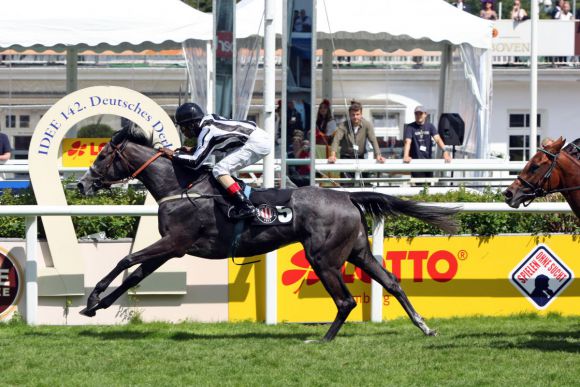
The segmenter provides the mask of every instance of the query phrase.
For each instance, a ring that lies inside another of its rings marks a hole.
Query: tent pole
[[[264,47],[264,127],[266,132],[270,134],[272,152],[264,158],[263,188],[274,188],[274,161],[275,113],[275,41],[276,33],[274,27],[274,0],[265,0]],[[272,325],[277,323],[277,253],[275,251],[266,254],[266,324]]]
[[[529,128],[530,126],[529,151],[528,158],[530,158],[536,153],[537,143],[537,118],[538,78],[538,62],[537,58],[538,46],[538,34],[537,36],[539,13],[538,3],[532,0],[531,5],[531,37],[530,60],[530,115]]]
[[[444,43],[444,46],[441,52],[441,60],[439,88],[438,105],[438,109],[437,113],[439,118],[444,112],[445,104],[447,83],[448,79],[449,68],[451,61],[452,48],[450,44]]]
[[[78,49],[75,47],[68,47],[66,55],[66,93],[69,94],[77,90],[78,88]]]
[[[332,101],[333,92],[332,85],[333,79],[332,74],[333,56],[332,47],[326,47],[323,49],[322,68],[322,98]]]

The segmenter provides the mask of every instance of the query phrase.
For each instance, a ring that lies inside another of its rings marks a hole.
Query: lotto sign
[[[63,152],[62,162],[64,167],[90,167],[102,149],[111,139],[105,138],[77,138],[75,139],[63,139],[62,146],[62,154]]]
[[[0,248],[0,320],[1,320],[9,316],[16,306],[20,295],[21,279],[20,270],[15,259],[10,256],[6,251]]]
[[[509,278],[512,283],[536,308],[541,310],[547,308],[564,290],[573,281],[573,273],[556,254],[549,249],[547,245],[540,244],[529,253],[516,267],[510,274]]]
[[[381,264],[401,280],[402,287],[418,312],[426,318],[483,315],[494,316],[538,311],[537,305],[522,300],[521,289],[517,290],[506,277],[516,268],[521,278],[542,274],[549,277],[549,288],[559,299],[551,305],[549,311],[569,315],[577,315],[580,298],[580,283],[565,280],[573,277],[572,272],[580,272],[580,262],[577,258],[580,250],[580,239],[569,235],[534,236],[526,235],[511,235],[480,238],[467,236],[399,238],[385,239]],[[277,271],[278,285],[277,289],[278,321],[298,322],[309,321],[332,321],[336,314],[336,307],[307,261],[300,244],[292,244],[278,250]],[[265,267],[263,257],[258,264],[240,266],[229,263],[229,320],[234,321],[252,319],[259,321],[264,319],[264,289]],[[370,280],[366,274],[348,263],[341,270],[340,275],[358,305],[349,316],[349,320],[370,320]],[[384,319],[407,317],[406,313],[393,296],[384,290],[381,299]],[[543,247],[533,256],[539,258],[531,266],[524,264],[539,247]],[[258,260],[252,256],[247,262]],[[563,295],[564,285],[568,287]]]

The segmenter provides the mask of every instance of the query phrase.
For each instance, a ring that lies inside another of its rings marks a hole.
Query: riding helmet
[[[175,120],[178,125],[183,125],[192,122],[197,121],[202,119],[205,114],[202,108],[196,103],[189,102],[181,105],[177,108],[175,115]]]

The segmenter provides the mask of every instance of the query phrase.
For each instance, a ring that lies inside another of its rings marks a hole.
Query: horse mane
[[[141,128],[135,126],[131,127],[126,127],[114,133],[111,139],[111,142],[116,145],[118,145],[122,142],[126,140],[134,143],[146,146],[152,147],[152,141]]]

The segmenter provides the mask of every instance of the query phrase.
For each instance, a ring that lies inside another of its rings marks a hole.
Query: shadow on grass
[[[515,344],[514,347],[521,348],[532,349],[549,352],[554,351],[559,351],[571,353],[576,353],[580,354],[580,330],[575,332],[565,331],[540,331],[532,333],[533,337],[532,339]]]
[[[153,332],[133,331],[128,330],[124,331],[107,331],[97,332],[89,330],[85,330],[78,332],[79,337],[80,336],[98,339],[103,340],[130,340],[143,339],[148,338],[155,335],[157,333]]]
[[[453,336],[454,339],[458,339],[458,342],[449,343],[449,342],[426,346],[430,349],[455,348],[467,347],[474,344],[468,341],[462,344],[460,339],[491,339],[490,343],[481,343],[480,345],[494,348],[507,349],[530,349],[549,352],[556,351],[572,353],[580,353],[580,327],[575,331],[568,330],[566,331],[523,331],[520,333],[503,333],[499,332],[491,333],[483,333],[461,334]]]
[[[311,334],[299,333],[262,333],[250,332],[251,333],[226,334],[219,333],[213,334],[202,334],[187,332],[177,332],[168,337],[171,339],[177,341],[183,341],[203,339],[256,339],[260,340],[267,339],[294,339],[303,341],[309,338],[313,338]]]
[[[103,340],[105,341],[114,340],[132,340],[147,339],[156,336],[163,336],[168,339],[178,341],[213,339],[238,339],[242,340],[247,339],[263,340],[276,339],[289,339],[304,340],[311,338],[312,334],[300,333],[293,334],[291,333],[255,333],[257,332],[222,334],[224,333],[208,334],[204,333],[178,332],[165,336],[164,332],[160,331],[135,331],[131,330],[115,331],[103,331],[97,332],[89,330],[78,331],[79,336]]]

